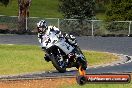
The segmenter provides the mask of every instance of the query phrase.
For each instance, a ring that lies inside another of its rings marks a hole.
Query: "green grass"
[[[44,52],[42,51],[40,47],[36,46],[22,45],[0,45],[0,75],[13,74],[17,74],[31,72],[44,71],[56,69],[52,66],[52,64],[45,61],[44,62],[43,55],[44,57]],[[112,55],[113,54],[104,53],[92,51],[84,51],[84,55],[85,55],[89,64],[87,65],[93,65],[105,63],[111,62],[111,61],[119,59],[117,57]]]
[[[125,84],[88,84],[81,86],[77,84],[69,85],[68,83],[66,86],[66,84],[62,87],[61,85],[61,88],[132,88],[132,81],[131,83]]]
[[[4,45],[0,45],[0,74],[16,74],[28,72],[42,71],[46,70],[50,70],[52,67],[52,66],[49,62],[48,64],[44,61],[43,60],[43,53],[39,47],[37,46],[30,46],[14,45],[16,46],[12,45],[14,46]]]
[[[103,52],[91,51],[85,51],[83,52],[87,59],[89,64],[88,63],[89,66],[96,65],[103,64],[114,61],[118,60],[118,57],[110,53]]]
[[[31,14],[30,12],[31,16],[47,17],[62,17],[61,13],[58,11],[59,6],[58,8],[59,1],[57,0],[51,0],[53,1],[45,0],[32,0],[32,3],[30,11],[31,9]]]
[[[105,14],[103,13],[97,13],[96,16],[97,19],[101,20],[105,20],[106,18]]]
[[[59,0],[51,0],[53,1],[45,0],[32,0],[32,2],[30,8],[30,17],[37,17],[52,18],[63,18],[62,13],[61,14],[58,10],[59,6],[58,7],[59,3]],[[7,7],[4,6],[0,4],[0,15],[15,16],[19,15],[18,14],[18,1],[16,0],[11,0],[11,1]],[[96,13],[96,17],[101,20],[104,20],[105,18],[105,17],[104,13]]]
[[[56,17],[62,17],[62,14],[58,11],[58,7],[59,1],[57,0],[51,0],[53,1],[45,0],[32,0],[31,6],[30,9],[30,16],[33,17],[31,16],[39,17],[43,17],[48,18],[46,17],[51,18],[49,17],[53,18],[52,17],[58,18]],[[12,0],[7,7],[3,6],[0,5],[0,15],[14,16],[18,15],[18,3],[17,2],[19,1],[15,0]]]
[[[18,15],[18,9],[17,0],[12,0],[11,4],[10,2],[9,5],[6,7],[2,5],[0,5],[0,15],[14,16],[15,14],[15,16]]]

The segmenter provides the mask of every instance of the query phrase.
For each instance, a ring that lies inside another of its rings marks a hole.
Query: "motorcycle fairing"
[[[55,33],[51,32],[50,35],[44,35],[43,38],[42,42],[43,41],[42,43],[42,47],[45,47],[47,49],[53,46],[57,46],[67,54],[68,54],[73,51],[74,48],[64,40],[66,39],[64,38],[59,39]]]

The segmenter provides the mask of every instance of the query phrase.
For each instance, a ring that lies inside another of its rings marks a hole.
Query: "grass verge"
[[[44,62],[43,55],[44,57],[44,52],[42,51],[40,47],[31,45],[32,46],[28,45],[0,45],[0,75],[17,74],[30,72],[45,71],[55,69],[52,65],[52,64],[45,61]],[[85,56],[86,56],[87,60],[89,64],[90,65],[101,64],[106,63],[117,60],[118,58],[118,57],[108,53],[97,52],[93,51],[83,51]]]
[[[76,83],[75,78],[72,84],[70,84],[66,82],[62,85],[61,85],[58,87],[56,88],[132,88],[132,81],[129,83],[114,83],[116,84],[112,83],[111,84],[109,83],[105,83],[107,84],[103,83],[94,83],[82,85],[80,87],[80,85]],[[132,73],[130,74],[131,76],[131,81],[132,79]]]
[[[33,17],[31,16],[40,17],[51,18],[56,17],[54,18],[62,17],[62,14],[58,11],[59,5],[58,7],[59,1],[57,0],[51,0],[53,1],[45,0],[32,0],[30,8],[30,16]],[[3,6],[0,5],[0,13],[1,15],[14,16],[18,15],[18,1],[16,0],[11,0],[11,1],[7,7]]]
[[[124,84],[123,83],[117,84],[86,84],[82,86],[81,86],[77,84],[76,83],[71,85],[67,84],[66,86],[66,84],[62,86],[59,87],[62,88],[132,88],[132,82]]]
[[[51,0],[53,1],[45,0],[32,0],[30,8],[30,17],[37,17],[52,18],[63,18],[63,14],[60,12],[59,11],[59,0]],[[18,16],[18,1],[16,0],[11,0],[11,1],[6,7],[0,3],[0,15],[14,16]],[[96,13],[96,15],[97,19],[104,20],[105,18],[105,17],[104,13],[99,12],[101,13]],[[8,20],[7,18],[6,20]]]

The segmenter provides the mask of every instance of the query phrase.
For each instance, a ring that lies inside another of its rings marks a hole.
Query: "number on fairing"
[[[50,38],[44,43],[46,43],[46,47],[50,42],[51,44],[51,39]]]
[[[70,46],[66,44],[65,44],[68,50],[69,50]]]

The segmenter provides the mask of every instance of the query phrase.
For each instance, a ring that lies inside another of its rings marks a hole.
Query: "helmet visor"
[[[46,32],[46,28],[40,27],[38,27],[38,32],[41,33],[45,33]]]

